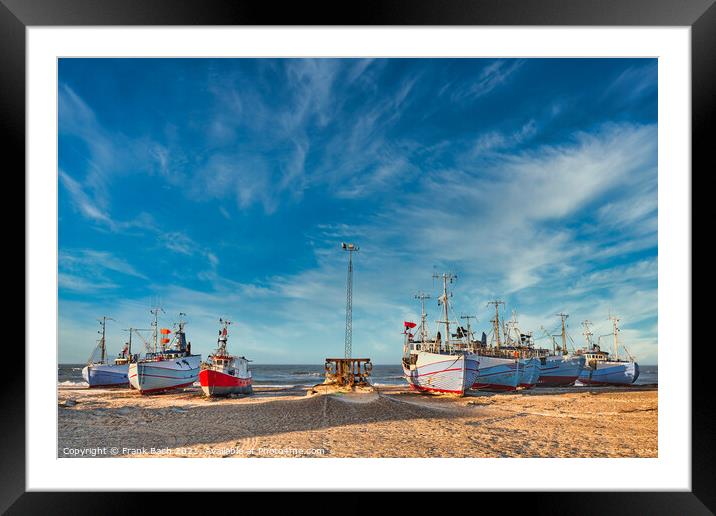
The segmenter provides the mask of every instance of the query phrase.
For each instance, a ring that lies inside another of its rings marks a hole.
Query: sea
[[[324,374],[324,365],[309,364],[285,365],[251,364],[250,368],[252,372],[254,387],[308,387],[322,382]],[[373,384],[379,386],[405,385],[401,365],[386,365],[374,364],[371,376]],[[86,385],[81,375],[81,371],[85,364],[60,364],[58,368],[58,384],[67,386]],[[636,382],[637,385],[658,384],[658,366],[640,365],[640,375]]]

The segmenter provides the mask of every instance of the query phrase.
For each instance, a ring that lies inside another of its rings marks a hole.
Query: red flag
[[[404,326],[407,328],[412,328],[416,327],[416,323],[412,322],[404,321]]]

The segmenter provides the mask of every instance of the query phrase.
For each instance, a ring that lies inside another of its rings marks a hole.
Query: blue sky
[[[59,60],[59,294],[60,362],[84,362],[95,344],[98,316],[114,317],[108,328],[110,351],[118,352],[127,326],[149,328],[149,309],[158,299],[167,313],[161,324],[170,325],[179,311],[188,313],[187,335],[195,350],[207,354],[215,347],[219,316],[234,320],[229,348],[260,363],[316,363],[343,350],[346,257],[339,242],[354,241],[362,247],[355,259],[353,354],[371,356],[375,363],[398,363],[402,347],[402,321],[418,319],[417,289],[435,295],[433,271],[458,273],[453,299],[455,315],[477,314],[479,330],[489,329],[488,299],[505,299],[508,317],[514,309],[523,330],[555,329],[559,310],[569,312],[569,332],[582,345],[580,320],[594,321],[597,335],[610,333],[609,312],[622,317],[622,340],[643,364],[657,363],[657,60],[651,59],[63,59]],[[431,322],[439,317],[435,300],[428,305]]]

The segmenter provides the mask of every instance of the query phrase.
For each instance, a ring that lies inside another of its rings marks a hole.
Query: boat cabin
[[[587,362],[594,361],[602,362],[609,361],[609,353],[601,350],[598,345],[594,345],[591,349],[582,349],[577,351],[577,354],[581,355],[585,357]]]
[[[207,367],[226,374],[243,378],[250,376],[248,369],[248,364],[249,360],[244,357],[236,357],[228,355],[211,355],[209,358],[210,361]]]

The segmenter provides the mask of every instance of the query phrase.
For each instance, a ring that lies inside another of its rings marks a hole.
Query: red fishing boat
[[[221,319],[222,328],[219,333],[217,350],[208,358],[208,362],[204,363],[199,374],[199,379],[202,390],[206,396],[212,397],[217,396],[227,396],[233,394],[252,394],[252,375],[248,368],[249,359],[230,355],[227,350],[228,327],[232,322]]]

